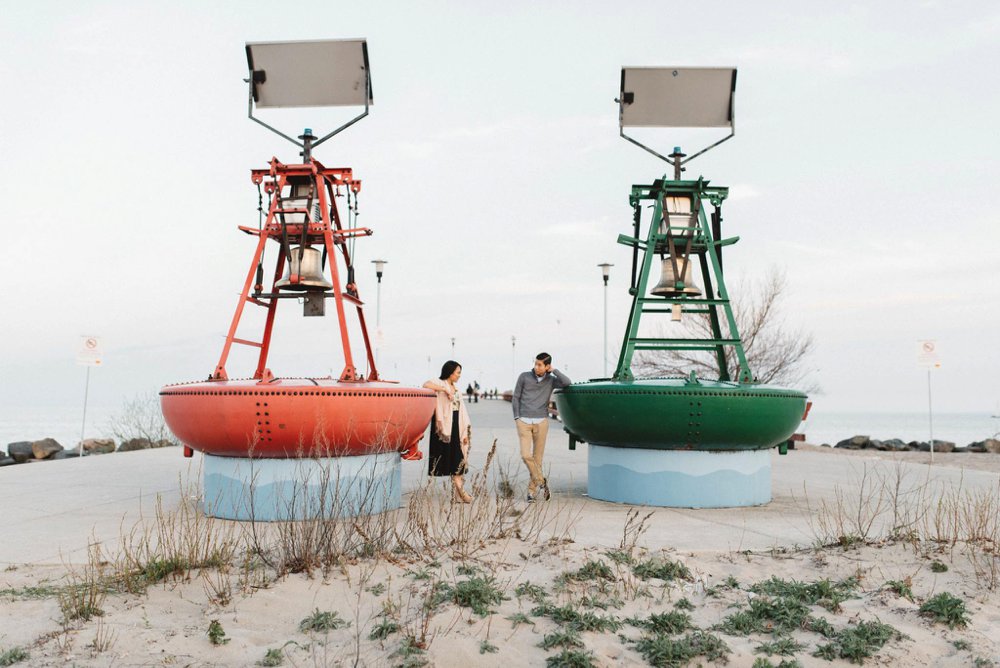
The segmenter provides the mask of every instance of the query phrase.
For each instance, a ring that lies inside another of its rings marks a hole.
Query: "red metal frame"
[[[343,186],[356,195],[360,190],[362,181],[354,179],[351,168],[326,168],[314,158],[305,164],[286,165],[272,157],[269,168],[252,170],[252,181],[258,185],[262,184],[270,199],[267,219],[262,229],[239,226],[241,230],[259,238],[219,361],[210,379],[227,381],[228,375],[225,366],[233,343],[258,347],[260,352],[253,378],[265,384],[274,378],[266,365],[278,299],[253,297],[250,289],[260,292],[261,286],[254,284],[255,274],[268,239],[281,243],[283,236],[282,216],[289,213],[304,214],[306,223],[284,223],[284,235],[290,244],[322,245],[326,250],[339,326],[345,364],[338,380],[346,382],[380,381],[370,342],[361,302],[356,285],[345,286],[348,290],[342,292],[336,258],[338,248],[346,268],[352,265],[346,240],[373,234],[369,228],[343,229],[335,198]],[[314,220],[311,206],[304,209],[283,209],[281,201],[286,188],[291,188],[290,179],[299,180],[309,178],[321,213],[321,220]],[[345,302],[353,304],[356,309],[370,372],[366,378],[360,374],[355,366],[346,323]],[[235,337],[246,303],[268,308],[262,340],[258,342]],[[278,252],[270,292],[277,293],[276,283],[282,276],[285,263],[285,252]],[[299,279],[291,276],[292,283]]]

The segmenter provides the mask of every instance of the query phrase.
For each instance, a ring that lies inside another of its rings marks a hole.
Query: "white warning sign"
[[[103,352],[102,344],[99,337],[91,336],[81,336],[79,346],[77,350],[77,363],[81,365],[92,366],[99,366],[102,364]]]
[[[921,340],[917,342],[917,363],[919,367],[927,369],[940,368],[941,364],[938,354],[936,340]]]

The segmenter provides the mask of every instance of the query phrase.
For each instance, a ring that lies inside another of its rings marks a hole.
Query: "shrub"
[[[303,619],[299,625],[300,632],[322,632],[349,627],[351,623],[341,618],[338,612],[325,611],[321,612],[317,607],[310,616]]]
[[[818,646],[813,655],[827,660],[846,659],[853,663],[862,664],[864,659],[872,656],[884,646],[890,639],[903,637],[900,633],[890,625],[884,624],[876,620],[869,622],[860,622],[856,626],[842,630],[835,635],[830,643]]]
[[[633,568],[633,573],[638,577],[644,580],[655,578],[666,581],[670,581],[675,579],[692,580],[692,575],[689,569],[683,563],[662,559],[651,559],[636,564]]]
[[[703,657],[709,662],[725,661],[730,651],[726,643],[716,636],[699,630],[688,634],[680,638],[674,639],[661,634],[646,636],[636,642],[636,647],[648,663],[654,666],[684,666],[696,657]]]
[[[968,616],[964,601],[947,592],[942,592],[923,603],[919,610],[921,615],[932,618],[934,622],[946,623],[950,628],[965,627],[970,620]]]
[[[490,608],[491,604],[498,604],[507,598],[496,585],[493,577],[474,577],[467,580],[458,582],[452,590],[452,599],[460,606],[471,608],[474,613],[484,617],[493,612]]]

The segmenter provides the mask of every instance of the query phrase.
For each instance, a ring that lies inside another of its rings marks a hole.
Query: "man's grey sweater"
[[[548,418],[548,406],[553,390],[570,385],[572,381],[564,374],[556,369],[552,370],[539,380],[532,369],[519,375],[512,397],[513,413],[515,419],[522,418]]]

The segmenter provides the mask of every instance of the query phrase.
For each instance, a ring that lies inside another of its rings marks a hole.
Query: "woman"
[[[431,422],[429,438],[429,455],[428,472],[430,476],[451,476],[455,501],[470,503],[472,498],[464,489],[464,475],[467,468],[466,463],[471,436],[471,425],[457,383],[461,376],[462,368],[459,363],[449,360],[443,365],[439,379],[427,381],[422,387],[437,391],[437,402],[434,416]]]

